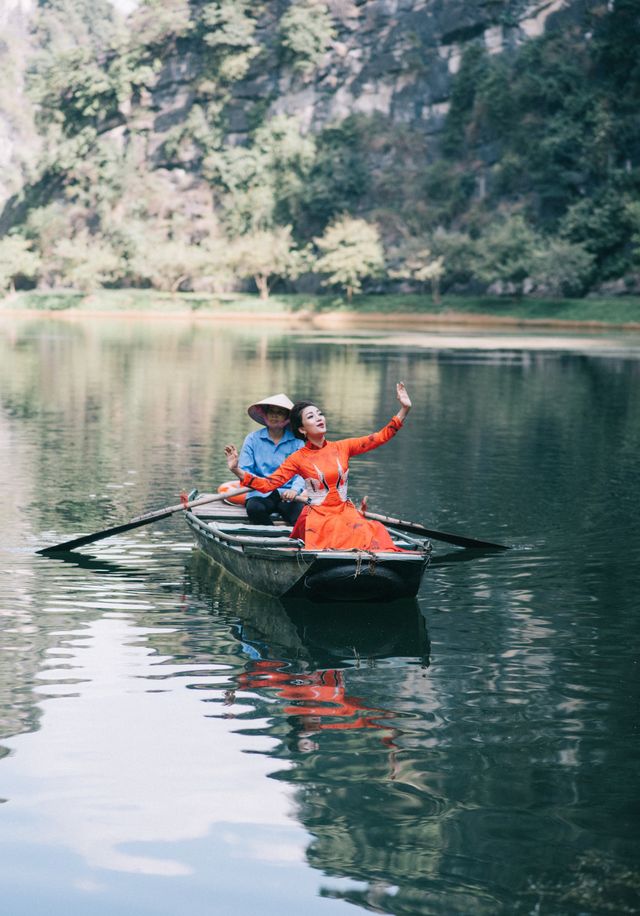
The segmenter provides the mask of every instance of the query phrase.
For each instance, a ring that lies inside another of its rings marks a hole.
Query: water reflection
[[[243,597],[237,623],[232,624],[232,631],[240,642],[247,661],[242,672],[223,698],[224,706],[235,706],[239,696],[256,692],[267,695],[273,703],[271,713],[286,718],[293,740],[285,740],[288,747],[306,751],[318,748],[304,739],[326,730],[377,729],[394,734],[398,729],[385,723],[396,716],[392,709],[367,705],[366,699],[350,694],[348,683],[350,673],[364,669],[370,672],[391,659],[395,665],[410,661],[425,669],[429,666],[429,642],[424,618],[415,599],[384,605],[347,604],[321,606],[303,601],[280,602],[247,590]],[[225,596],[236,586],[205,558],[195,555],[190,565],[193,586],[225,604]]]
[[[49,568],[46,593],[38,595],[48,638],[36,655],[37,667],[29,676],[29,708],[40,713],[28,726],[43,733],[41,740],[14,739],[7,742],[12,754],[2,773],[11,804],[21,806],[19,785],[30,784],[28,810],[38,810],[40,842],[55,848],[69,847],[91,867],[150,875],[189,875],[190,863],[162,855],[163,847],[207,835],[216,824],[228,831],[249,827],[255,837],[263,830],[278,832],[279,842],[294,829],[290,816],[292,790],[281,780],[263,782],[272,772],[271,756],[285,752],[279,768],[289,769],[288,752],[311,753],[313,735],[332,728],[379,730],[382,746],[391,749],[398,731],[393,710],[381,704],[372,705],[349,690],[346,673],[410,655],[424,668],[428,663],[428,641],[423,618],[415,602],[395,606],[392,619],[382,619],[379,608],[354,608],[342,607],[338,616],[301,604],[287,606],[252,592],[238,593],[236,586],[196,554],[174,573],[180,577],[167,591],[166,607],[145,600],[146,588],[158,571],[130,551],[127,564],[119,563],[105,556],[71,555],[65,559],[41,559]],[[240,749],[250,755],[238,772],[237,755]],[[284,842],[283,855],[300,841]],[[249,718],[253,728],[237,728]],[[203,717],[200,701],[210,709]],[[38,749],[46,741],[46,758]]]
[[[275,602],[249,592],[244,597],[237,624],[232,625],[247,657],[242,673],[233,677],[233,685],[217,702],[223,707],[218,716],[240,720],[242,735],[270,734],[278,743],[266,753],[281,764],[271,777],[295,787],[296,814],[313,837],[306,851],[308,861],[326,875],[351,878],[364,886],[343,891],[327,883],[320,895],[357,902],[385,913],[402,888],[401,900],[425,869],[415,860],[417,839],[426,857],[431,847],[437,863],[443,838],[439,819],[446,807],[437,768],[428,776],[408,752],[426,722],[433,731],[443,723],[439,702],[428,679],[430,646],[424,617],[416,601],[370,606],[337,607]],[[192,560],[193,588],[202,588],[224,604],[223,594],[230,586],[227,578],[204,560]],[[412,819],[418,816],[416,837],[410,837]],[[404,858],[401,849],[411,849]]]
[[[198,690],[198,700],[207,700],[226,689],[231,675],[242,668],[242,651],[230,633],[215,653],[183,654],[187,638],[211,620],[208,616],[183,632],[175,624],[183,611],[172,588],[165,608],[171,622],[142,596],[150,574],[109,561],[79,557],[76,564],[43,561],[56,569],[42,613],[48,615],[48,640],[38,654],[38,668],[29,675],[31,708],[42,711],[30,727],[43,733],[37,740],[28,736],[8,741],[13,756],[4,762],[2,776],[11,808],[38,812],[39,843],[54,848],[70,848],[91,867],[148,875],[181,876],[194,871],[189,863],[162,853],[172,845],[208,835],[214,825],[224,825],[230,836],[249,825],[258,837],[261,830],[278,832],[280,838],[292,829],[287,791],[276,783],[270,792],[263,786],[270,767],[266,757],[255,755],[237,772],[238,743],[228,739],[234,729],[228,720],[203,718],[202,709],[189,690]],[[56,585],[65,574],[72,589],[75,618],[67,617]],[[90,570],[93,578],[73,579],[74,569]],[[18,830],[14,840],[28,843],[29,833]],[[243,749],[258,749],[263,741],[244,742]],[[29,785],[28,799],[22,795],[22,785]],[[44,740],[48,752],[43,756],[40,749]]]
[[[640,591],[640,474],[640,360],[632,352],[524,350],[434,349],[410,334],[394,344],[360,335],[342,343],[278,329],[229,330],[211,326],[31,322],[0,338],[0,498],[0,795],[0,882],[7,911],[31,915],[54,897],[65,916],[211,908],[214,899],[220,912],[347,912],[346,904],[397,914],[634,912],[640,885],[634,787],[640,756],[637,734],[637,610]],[[366,430],[387,420],[398,375],[416,391],[416,405],[403,435],[355,468],[353,496],[369,495],[372,510],[519,546],[499,556],[456,551],[438,543],[416,605],[393,605],[388,616],[273,604],[200,569],[185,528],[177,518],[102,544],[68,562],[33,556],[36,548],[168,504],[189,483],[205,489],[224,474],[221,437],[240,438],[247,430],[246,403],[275,389],[321,397],[337,436]],[[65,889],[98,886],[103,894],[100,911]]]

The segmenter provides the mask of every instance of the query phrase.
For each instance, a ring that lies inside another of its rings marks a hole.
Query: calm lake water
[[[292,328],[111,320],[60,321],[4,319],[0,327],[0,900],[10,916],[120,916],[195,913],[233,916],[354,913],[354,909],[393,914],[619,914],[640,912],[639,748],[640,474],[640,338],[632,336],[473,335],[365,332],[349,335]],[[35,549],[174,503],[182,488],[209,489],[228,477],[221,448],[255,428],[245,413],[248,403],[280,390],[321,403],[334,438],[376,430],[395,412],[394,383],[404,379],[416,405],[405,428],[391,444],[352,463],[351,497],[368,496],[371,510],[421,521],[430,527],[513,544],[509,553],[473,555],[434,541],[434,558],[416,602],[353,610],[287,606],[239,588],[194,554],[186,525],[179,517],[94,544],[69,561],[36,556]]]

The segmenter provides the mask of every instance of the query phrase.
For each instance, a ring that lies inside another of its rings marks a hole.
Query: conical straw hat
[[[267,406],[276,406],[290,411],[294,404],[283,392],[266,398],[250,406],[247,411],[250,417],[255,421],[264,425],[267,425],[264,411]]]

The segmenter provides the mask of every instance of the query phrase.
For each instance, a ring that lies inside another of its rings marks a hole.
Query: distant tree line
[[[481,42],[469,44],[457,74],[439,146],[381,117],[351,116],[312,135],[287,115],[270,116],[259,100],[246,104],[250,127],[245,144],[230,143],[228,120],[233,87],[274,60],[306,82],[330,58],[338,30],[329,4],[318,0],[294,0],[285,7],[268,48],[257,26],[266,4],[237,0],[143,0],[125,27],[106,0],[55,0],[41,5],[35,25],[37,51],[30,65],[28,88],[43,149],[31,180],[13,203],[12,225],[0,242],[0,289],[31,285],[85,289],[136,285],[164,290],[228,290],[251,281],[264,299],[277,282],[291,289],[304,277],[351,297],[364,288],[429,289],[436,300],[442,291],[486,291],[515,295],[579,296],[616,280],[621,289],[640,284],[640,14],[635,0],[593,5],[582,28],[553,31],[508,52],[490,56]],[[149,159],[141,139],[150,132],[153,93],[163,66],[186,55],[200,62],[191,83],[192,101]]]

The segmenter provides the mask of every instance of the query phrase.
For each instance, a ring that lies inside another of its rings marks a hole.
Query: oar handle
[[[128,524],[133,524],[167,516],[181,510],[186,510],[217,501],[222,501],[229,498],[249,492],[249,487],[240,487],[239,488],[225,492],[198,498],[190,501],[185,501],[175,505],[143,514],[131,520]]]

